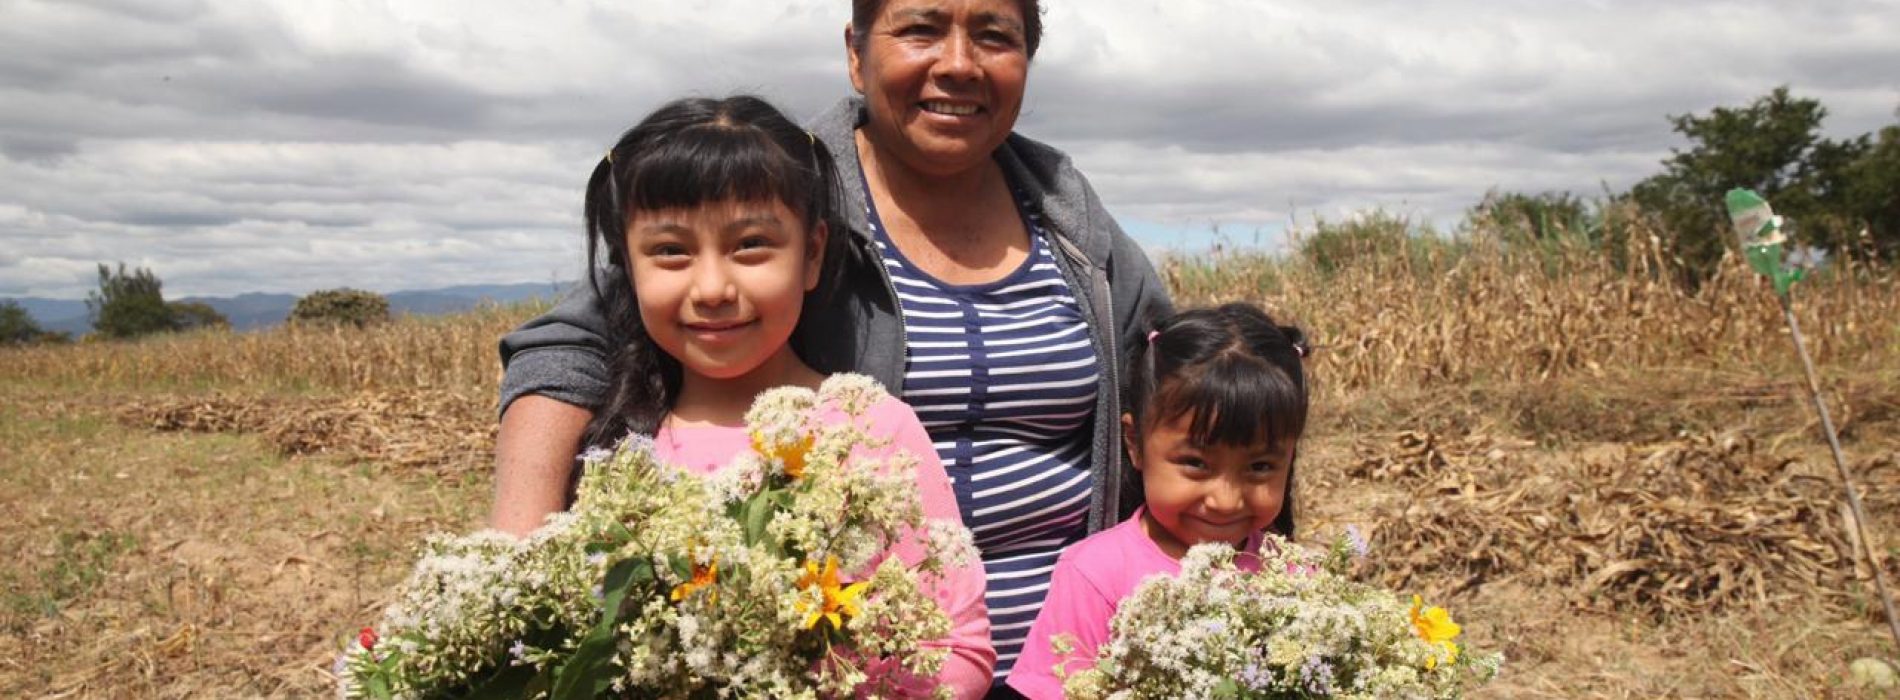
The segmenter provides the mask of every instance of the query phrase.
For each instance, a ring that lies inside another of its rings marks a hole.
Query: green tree
[[[292,324],[333,324],[363,327],[387,322],[391,318],[387,298],[372,292],[345,288],[314,292],[299,299],[286,320]]]
[[[90,293],[86,302],[95,332],[107,338],[132,338],[152,333],[170,331],[178,327],[172,310],[163,300],[160,280],[147,268],[137,268],[129,274],[121,261],[116,272],[102,263],[98,265],[99,289]]]
[[[1865,235],[1864,239],[1855,232],[1854,249],[1867,248],[1867,252],[1889,261],[1900,261],[1900,124],[1884,127],[1864,154],[1848,166],[1845,178],[1849,208]]]
[[[1845,172],[1869,149],[1867,136],[1838,142],[1822,138],[1819,130],[1827,111],[1817,100],[1793,97],[1785,85],[1741,108],[1717,107],[1706,115],[1687,114],[1669,117],[1674,129],[1692,142],[1687,150],[1672,149],[1672,156],[1663,162],[1666,171],[1636,184],[1629,196],[1658,217],[1670,237],[1671,252],[1683,262],[1692,282],[1705,275],[1728,247],[1728,226],[1722,197],[1729,188],[1750,188],[1762,194],[1793,222],[1789,229],[1802,242],[1836,249],[1845,237],[1848,183]]]
[[[0,345],[11,345],[35,342],[46,333],[22,306],[12,300],[0,300]]]
[[[209,305],[198,302],[168,302],[168,306],[178,330],[209,329],[213,328],[228,329],[230,325],[228,319]]]

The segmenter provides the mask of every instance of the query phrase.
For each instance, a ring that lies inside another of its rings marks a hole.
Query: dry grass
[[[1243,298],[1305,327],[1321,349],[1314,373],[1331,396],[1488,382],[1522,384],[1640,370],[1794,368],[1784,320],[1765,282],[1732,258],[1693,292],[1676,282],[1672,266],[1658,257],[1652,240],[1641,235],[1617,256],[1579,247],[1532,248],[1505,244],[1481,231],[1455,245],[1403,236],[1404,221],[1378,219],[1354,225],[1371,229],[1351,265],[1334,269],[1304,261],[1289,262],[1251,251],[1217,253],[1213,259],[1170,259],[1162,270],[1182,307]],[[1817,363],[1833,366],[1900,357],[1900,280],[1891,269],[1848,267],[1798,285],[1795,308]],[[1612,259],[1632,261],[1620,268]]]
[[[1833,483],[1774,303],[1757,281],[1733,264],[1690,293],[1640,235],[1608,264],[1600,250],[1506,247],[1481,235],[1456,245],[1414,241],[1358,253],[1351,263],[1333,267],[1242,252],[1162,266],[1182,306],[1239,298],[1257,301],[1306,326],[1323,347],[1313,371],[1324,390],[1300,471],[1302,529],[1318,533],[1351,521],[1371,526],[1381,563],[1367,573],[1433,595],[1456,611],[1475,644],[1504,651],[1511,661],[1488,697],[1871,697],[1843,687],[1850,659],[1895,654],[1842,528]],[[408,319],[371,331],[286,329],[246,334],[196,334],[131,343],[0,350],[0,549],[23,555],[0,567],[0,697],[236,697],[325,695],[327,662],[338,638],[370,619],[424,532],[472,528],[486,506],[498,335],[540,309],[519,306],[439,319]],[[1900,528],[1900,466],[1900,284],[1891,270],[1851,268],[1800,285],[1797,309],[1820,361],[1851,457],[1867,476],[1877,530]]]
[[[542,303],[488,307],[448,317],[407,317],[373,328],[286,326],[250,334],[213,331],[157,336],[134,342],[110,342],[0,349],[0,383],[56,388],[62,391],[101,390],[241,391],[247,393],[350,393],[368,390],[440,390],[493,398],[500,374],[496,342],[507,331],[546,308]]]

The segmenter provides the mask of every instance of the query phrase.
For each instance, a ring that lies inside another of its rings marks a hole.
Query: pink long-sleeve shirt
[[[1072,545],[1058,558],[1044,605],[1030,628],[1025,645],[1007,684],[1032,700],[1058,700],[1063,697],[1062,685],[1054,670],[1059,663],[1070,674],[1093,667],[1099,648],[1109,640],[1110,622],[1122,602],[1144,581],[1153,576],[1177,576],[1181,570],[1180,562],[1163,551],[1143,529],[1144,507],[1124,522]],[[1052,649],[1052,640],[1060,634],[1074,638],[1073,652],[1060,658]],[[1234,564],[1244,571],[1259,571],[1259,556],[1238,556]],[[1257,553],[1262,539],[1256,534],[1241,547],[1246,552]]]
[[[952,627],[949,635],[931,645],[951,651],[935,681],[954,690],[957,699],[979,699],[991,688],[995,654],[990,639],[990,623],[984,599],[985,579],[981,563],[972,553],[968,565],[946,571],[944,576],[928,589],[949,616]],[[889,396],[868,409],[858,421],[872,438],[889,443],[877,449],[862,448],[861,457],[880,459],[896,451],[908,452],[916,459],[916,486],[925,518],[961,523],[958,507],[946,473],[925,430],[909,406]],[[740,451],[750,448],[750,437],[743,426],[696,426],[679,428],[662,427],[654,439],[658,458],[705,475],[726,467]],[[888,554],[911,564],[922,560],[923,546],[914,532],[896,543]],[[848,420],[848,416],[833,406],[822,416],[826,420]]]

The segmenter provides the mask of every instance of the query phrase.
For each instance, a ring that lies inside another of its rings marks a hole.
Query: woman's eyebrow
[[[1019,34],[1024,32],[1023,24],[1015,18],[1002,14],[991,12],[978,13],[975,18],[978,25],[985,25],[998,27]]]
[[[930,8],[909,8],[893,13],[893,20],[921,22],[935,24],[943,22],[946,17],[946,13],[940,9]]]

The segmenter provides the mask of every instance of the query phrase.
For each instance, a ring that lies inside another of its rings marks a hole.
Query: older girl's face
[[[893,153],[911,168],[927,174],[952,175],[983,163],[1010,133],[1021,109],[1029,62],[1023,18],[1017,0],[888,0],[862,39],[861,51],[850,28],[846,36],[853,86],[865,97],[870,116],[865,133],[877,147]]]

